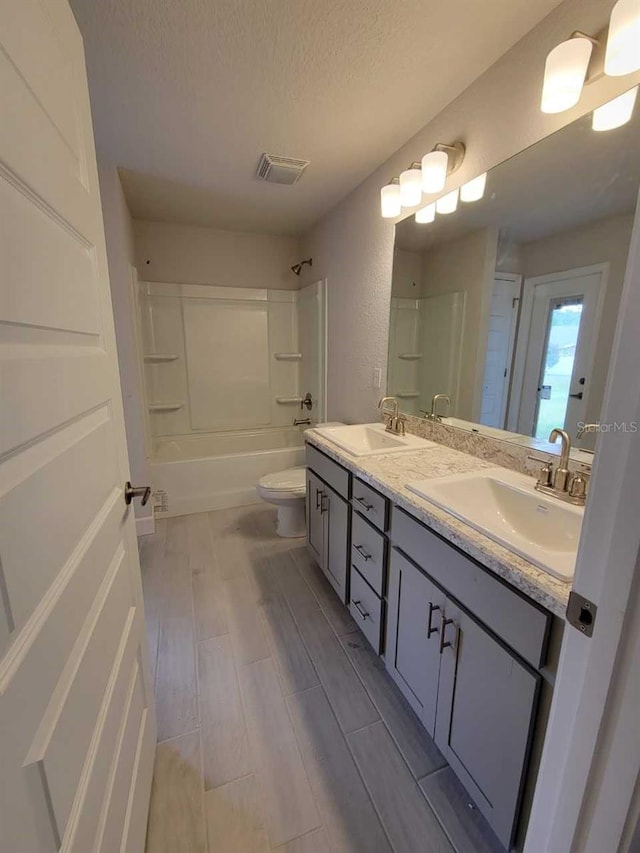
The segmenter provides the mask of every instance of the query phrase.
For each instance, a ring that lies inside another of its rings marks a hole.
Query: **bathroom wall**
[[[301,286],[301,280],[289,267],[301,260],[299,241],[293,237],[256,234],[177,224],[134,220],[133,225],[136,263],[141,279],[158,282],[174,282],[252,288],[295,290]]]
[[[613,217],[560,233],[546,239],[519,245],[521,271],[525,278],[607,262],[609,263],[609,272],[598,337],[595,351],[593,372],[585,417],[587,422],[595,422],[599,420],[617,319],[633,223],[633,213],[623,216]]]
[[[462,139],[468,148],[463,166],[451,177],[448,188],[453,189],[569,123],[640,81],[640,73],[620,78],[601,76],[588,85],[578,106],[560,115],[545,115],[538,110],[546,53],[576,29],[597,33],[606,25],[615,0],[566,0],[328,214],[304,237],[301,255],[313,255],[313,271],[303,273],[308,282],[322,277],[328,280],[329,331],[328,352],[328,418],[349,421],[369,421],[377,417],[376,403],[386,387],[374,387],[374,368],[386,369],[394,235],[394,222],[380,218],[379,190],[381,186],[438,143]]]
[[[145,430],[141,380],[134,324],[134,313],[132,305],[132,265],[134,261],[134,246],[132,222],[115,166],[99,161],[98,168],[114,318],[127,441],[132,481],[138,484],[150,483],[150,474],[145,449]],[[145,526],[152,517],[152,508],[150,504],[143,508],[137,500],[134,506],[139,531],[146,530]]]

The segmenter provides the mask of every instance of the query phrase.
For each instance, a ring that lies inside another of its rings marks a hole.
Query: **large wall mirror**
[[[446,394],[451,402],[437,401],[444,423],[535,446],[547,440],[552,427],[566,428],[578,448],[592,449],[596,435],[580,426],[599,422],[617,318],[640,179],[640,109],[636,108],[634,118],[625,126],[602,133],[592,130],[590,114],[489,171],[483,198],[472,203],[459,202],[454,213],[437,216],[430,224],[417,224],[412,216],[396,225],[390,322],[387,393],[396,397],[403,412],[420,416],[431,411],[433,395]]]

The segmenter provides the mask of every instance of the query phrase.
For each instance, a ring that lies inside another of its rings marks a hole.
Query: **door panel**
[[[386,650],[387,666],[396,681],[429,732],[433,736],[435,727],[440,661],[437,629],[445,598],[444,594],[421,572],[395,549],[392,549],[390,562],[389,609]]]
[[[324,521],[321,505],[321,500],[325,486],[308,468],[306,474],[307,487],[306,502],[307,526],[307,542],[309,549],[323,571],[326,567],[326,557]]]
[[[349,544],[349,504],[341,497],[326,486],[323,504],[326,532],[327,551],[326,558],[326,572],[327,576],[343,603],[347,603],[347,575]]]
[[[520,799],[521,787],[527,766],[531,732],[536,710],[540,676],[523,664],[493,638],[474,620],[447,600],[444,611],[449,623],[444,626],[444,641],[449,644],[442,652],[435,741],[504,845],[508,848],[513,834]]]
[[[137,547],[132,511],[125,506],[122,489],[129,474],[92,131],[81,38],[66,0],[0,0],[0,113],[7,117],[0,142],[0,255],[0,381],[3,415],[0,419],[0,819],[3,849],[31,853],[61,849],[92,850],[104,834],[119,849],[142,850],[155,742],[155,721],[149,679]],[[127,804],[109,809],[114,783]]]

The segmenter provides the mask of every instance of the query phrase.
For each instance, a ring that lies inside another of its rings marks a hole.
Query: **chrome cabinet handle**
[[[439,605],[434,605],[431,601],[428,604],[428,611],[427,634],[427,638],[429,638],[435,633],[437,634],[439,630],[437,626],[434,627],[432,623],[433,615],[434,611],[440,611],[441,609]]]
[[[130,481],[125,482],[124,497],[126,505],[130,505],[134,497],[135,498],[141,498],[141,505],[145,506],[150,498],[151,492],[151,487],[149,486],[133,487]]]
[[[371,559],[372,555],[368,554],[361,545],[354,545],[354,549],[362,556],[365,561],[367,561]]]
[[[368,504],[364,498],[362,497],[358,497],[354,496],[354,500],[358,502],[366,511],[369,511],[374,508],[372,504]]]
[[[445,648],[454,647],[457,641],[457,637],[459,630],[458,626],[455,626],[455,623],[453,619],[447,619],[443,613],[441,613],[440,632],[440,638],[439,651],[441,655]],[[445,636],[447,625],[454,625],[456,628],[456,641],[454,642],[445,641]]]
[[[360,600],[354,600],[353,602],[354,606],[358,611],[364,620],[365,620],[369,617],[369,613],[363,610]]]

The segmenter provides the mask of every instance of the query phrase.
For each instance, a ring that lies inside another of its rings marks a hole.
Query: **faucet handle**
[[[551,460],[549,460],[540,468],[539,476],[537,481],[537,485],[541,486],[550,487],[552,486],[553,472],[553,464]]]
[[[590,477],[587,473],[578,471],[571,478],[569,486],[569,493],[570,497],[586,500],[588,485]]]

